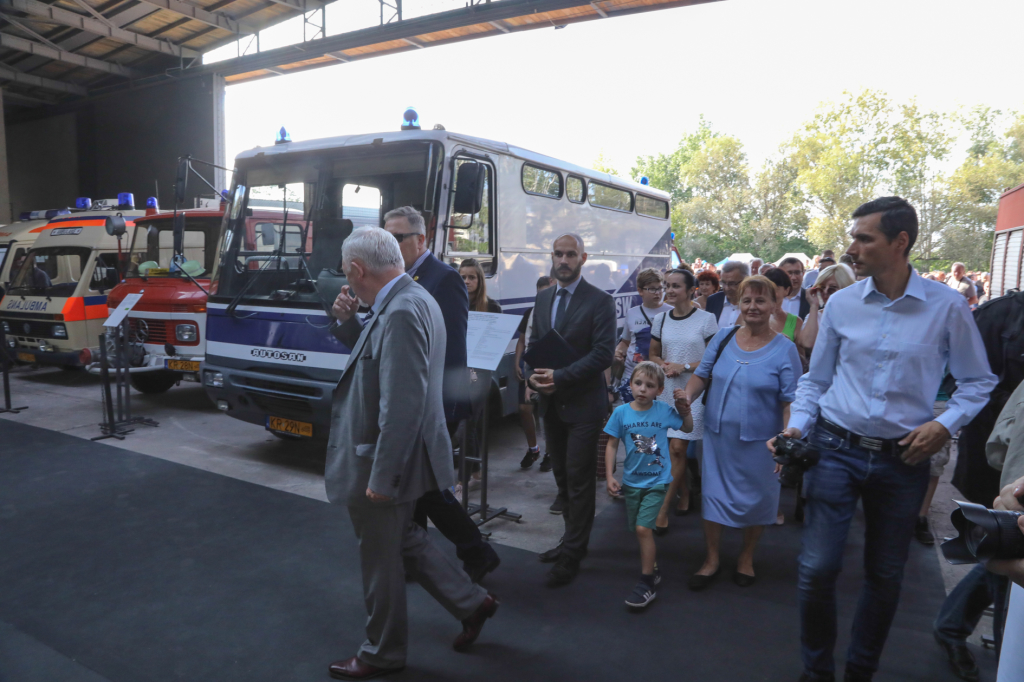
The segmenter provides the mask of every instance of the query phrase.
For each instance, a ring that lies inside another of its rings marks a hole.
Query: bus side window
[[[446,241],[446,254],[482,258],[493,256],[494,213],[492,209],[494,197],[493,168],[484,162],[483,166],[485,170],[484,181],[483,198],[480,211],[474,214],[451,212],[448,223],[448,233]],[[453,178],[457,177],[459,166],[463,163],[476,163],[469,159],[456,159]],[[456,188],[453,179],[452,197]],[[489,271],[488,265],[483,263],[485,271]]]

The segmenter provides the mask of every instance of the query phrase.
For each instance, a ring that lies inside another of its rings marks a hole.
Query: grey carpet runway
[[[355,539],[343,508],[41,429],[0,421],[0,682],[327,681],[327,664],[354,653],[361,640],[364,615]],[[758,584],[743,590],[730,582],[739,533],[726,533],[723,578],[704,594],[686,591],[685,580],[701,561],[702,538],[697,514],[672,519],[671,533],[659,540],[659,562],[665,576],[657,601],[642,613],[629,613],[622,603],[638,575],[638,552],[619,505],[597,517],[589,557],[577,581],[563,589],[544,588],[545,567],[529,552],[499,546],[503,566],[484,583],[502,599],[502,607],[469,654],[456,654],[450,645],[461,627],[417,586],[410,585],[410,666],[393,680],[579,681],[796,681],[799,673],[796,559],[800,527],[767,528],[757,557]],[[914,546],[899,612],[883,661],[878,682],[954,680],[931,637],[931,623],[945,594],[933,551]],[[853,530],[840,587],[841,631],[846,634],[860,582],[861,527]],[[994,656],[977,650],[985,680],[994,680]]]

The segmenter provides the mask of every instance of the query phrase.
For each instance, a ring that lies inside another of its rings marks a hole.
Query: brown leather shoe
[[[336,661],[329,666],[329,673],[332,678],[346,680],[364,680],[382,676],[404,670],[405,666],[394,668],[379,668],[368,664],[360,660],[357,656],[353,656],[351,659]]]
[[[487,619],[493,617],[497,611],[500,603],[495,595],[488,593],[481,605],[466,619],[462,621],[464,631],[454,640],[453,649],[458,652],[466,651],[472,643],[476,641]]]

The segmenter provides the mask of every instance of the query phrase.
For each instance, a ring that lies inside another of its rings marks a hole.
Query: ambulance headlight
[[[176,326],[175,333],[177,341],[182,342],[195,342],[197,339],[197,327],[192,324],[180,324]]]
[[[11,329],[9,324],[7,321],[3,321],[2,324],[3,329],[6,334],[7,334],[11,333]]]
[[[10,339],[7,339],[7,343],[8,347],[12,348],[16,348],[17,344],[16,339],[12,338],[8,338]]]
[[[66,327],[62,324],[57,324],[53,326],[52,335],[56,338],[67,338],[67,334]]]
[[[223,374],[220,372],[211,372],[209,371],[205,373],[205,384],[212,387],[222,388],[224,384],[223,379]]]

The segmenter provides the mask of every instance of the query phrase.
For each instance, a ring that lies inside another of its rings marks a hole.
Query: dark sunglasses
[[[399,234],[392,233],[393,235],[400,244],[405,238],[410,237],[420,236],[420,233],[397,233]]]

